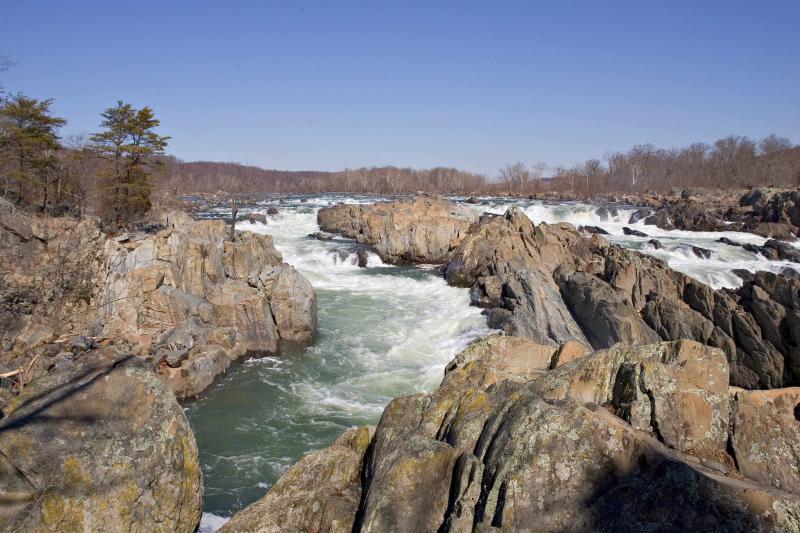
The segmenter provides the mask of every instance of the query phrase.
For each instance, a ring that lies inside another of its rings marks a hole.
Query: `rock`
[[[479,199],[474,196],[470,196],[466,201],[466,203],[471,204],[480,204],[480,199]]]
[[[278,208],[274,207],[269,207],[266,212],[269,215],[275,215],[279,214],[279,212]]]
[[[648,217],[652,214],[652,209],[638,209],[632,213],[628,220],[628,224],[634,224]]]
[[[253,212],[254,213],[249,213],[244,216],[245,220],[252,223],[256,223],[267,224],[267,218],[266,214]]]
[[[32,221],[30,217],[22,211],[18,209],[10,202],[3,198],[0,198],[0,230],[9,234],[9,238],[0,239],[0,242],[7,242],[12,243],[16,241],[26,242],[34,238],[32,227]]]
[[[195,397],[211,385],[216,377],[225,372],[233,360],[229,352],[219,345],[201,345],[180,354],[179,365],[171,365],[167,359],[167,365],[159,368],[158,375],[166,384],[179,401]]]
[[[747,228],[748,230],[757,235],[769,238],[787,240],[796,240],[798,228],[789,224],[773,223],[760,222],[754,224]]]
[[[655,249],[660,249],[662,248],[662,244],[659,240],[655,239],[650,239],[647,243]]]
[[[760,251],[765,255],[772,255],[780,260],[798,262],[800,262],[800,249],[797,248],[788,243],[770,238],[763,246]],[[764,253],[768,250],[773,250],[776,251],[772,254]]]
[[[329,449],[315,454],[289,471],[286,485],[282,481],[259,503],[231,519],[230,530],[262,531],[282,529],[376,531],[479,531],[486,530],[566,531],[715,530],[793,530],[800,503],[794,494],[750,480],[725,476],[733,466],[725,452],[728,413],[727,366],[723,352],[694,343],[664,343],[630,349],[618,348],[576,359],[551,371],[510,372],[526,359],[513,347],[519,342],[507,337],[491,337],[473,344],[449,365],[439,390],[395,399],[386,407],[369,446],[341,446],[352,438],[353,429]],[[596,402],[607,402],[610,409],[630,419],[629,424]],[[361,494],[356,507],[352,506],[352,494]],[[657,434],[672,446],[658,442]],[[347,475],[330,475],[346,469]],[[326,515],[340,509],[345,514]]]
[[[638,230],[632,229],[628,227],[623,227],[623,232],[625,235],[641,237],[647,237],[649,236],[645,233]]]
[[[711,259],[712,251],[708,249],[696,246],[691,245],[690,248],[693,254],[698,257],[702,259]]]
[[[439,263],[445,260],[449,252],[459,244],[472,224],[479,217],[471,208],[437,197],[418,196],[412,199],[371,205],[351,205],[341,204],[320,209],[318,219],[322,231],[340,233],[346,237],[356,239],[359,244],[371,244],[383,261],[391,263],[411,263],[416,262]]]
[[[729,367],[723,351],[694,342],[683,340],[628,348],[617,346],[580,359],[565,367],[559,368],[537,380],[535,388],[543,397],[551,399],[573,398],[580,401],[613,406],[616,414],[637,429],[651,432],[670,447],[697,455],[710,454],[725,450],[727,442],[728,414],[728,381]]]
[[[357,257],[357,264],[359,268],[366,268],[368,265],[368,254],[367,250],[363,248],[359,248],[356,253]]]
[[[280,267],[276,267],[277,279],[269,292],[270,304],[278,331],[282,340],[295,342],[304,344],[312,342],[315,336],[317,320],[316,294],[310,283],[295,269],[287,264]]]
[[[571,340],[564,343],[553,353],[550,364],[549,369],[554,369],[575,359],[588,355],[590,351],[583,343]]]
[[[601,207],[596,208],[594,212],[595,215],[602,221],[606,221],[609,219],[610,215],[608,208],[604,206],[599,206]]]
[[[753,273],[745,269],[733,269],[731,272],[741,279],[746,282],[751,281],[755,278],[754,273]]]
[[[581,272],[565,273],[561,272],[556,278],[562,298],[575,319],[580,325],[589,344],[596,349],[611,346],[618,343],[626,345],[645,344],[659,340],[659,336],[646,324],[635,310],[630,307],[612,287],[594,276]]]
[[[328,241],[333,239],[335,237],[332,234],[323,232],[315,232],[308,235],[310,238],[322,241]]]
[[[491,335],[474,341],[448,364],[445,370],[446,374],[473,364],[480,369],[481,376],[478,383],[481,388],[485,388],[497,382],[509,380],[519,382],[525,382],[541,375],[550,368],[557,349],[550,345],[540,344],[525,338],[512,336]],[[570,341],[561,347],[571,344],[566,350],[575,354],[575,348],[571,345],[580,343]]]
[[[666,204],[644,220],[645,225],[655,225],[661,229],[670,230],[678,229],[689,231],[722,231],[731,229],[716,215],[703,206],[690,201],[683,201],[676,203]]]
[[[221,220],[195,222],[181,212],[167,215],[166,229],[137,240],[131,251],[108,241],[104,254],[105,272],[97,284],[105,289],[97,301],[110,303],[101,307],[102,337],[122,339],[130,343],[142,354],[154,353],[154,362],[165,362],[174,372],[162,369],[161,375],[180,396],[195,396],[201,383],[207,387],[213,380],[210,371],[222,372],[237,358],[278,353],[281,339],[304,343],[313,341],[316,324],[316,300],[313,289],[301,275],[284,263],[270,236],[245,231],[228,240],[229,230]],[[215,344],[211,337],[217,337],[223,344]]]
[[[794,268],[788,267],[783,267],[779,272],[779,274],[788,278],[792,279],[796,279],[800,278],[800,272]]]
[[[29,384],[4,410],[5,417],[0,423],[0,488],[5,502],[0,518],[0,529],[34,531],[174,531],[193,532],[199,524],[202,506],[202,480],[196,444],[185,415],[173,396],[151,371],[136,365],[133,357],[107,351],[83,356],[82,363],[67,370],[55,370]]]
[[[605,230],[597,226],[579,226],[578,231],[585,233],[604,235],[610,234]]]
[[[731,444],[738,468],[742,474],[751,479],[782,489],[800,494],[800,422],[800,388],[790,388],[765,391],[736,391],[733,398],[731,420],[732,425]]]
[[[361,495],[360,480],[364,457],[372,436],[373,427],[350,428],[326,449],[308,454],[286,472],[264,497],[238,513],[220,529],[220,533],[245,531],[250,532],[307,531],[311,530],[337,532],[351,532]]]

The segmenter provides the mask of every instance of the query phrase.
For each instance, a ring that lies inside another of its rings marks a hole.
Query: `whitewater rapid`
[[[295,266],[314,286],[318,297],[319,322],[317,341],[309,348],[277,357],[248,360],[232,369],[187,410],[199,446],[205,485],[205,511],[200,532],[209,533],[219,528],[230,515],[261,496],[302,454],[327,446],[348,427],[376,423],[384,407],[396,396],[435,389],[441,380],[446,363],[471,340],[489,332],[480,309],[470,306],[468,290],[448,286],[435,270],[384,265],[376,254],[370,252],[366,269],[358,268],[354,242],[342,239],[321,242],[307,236],[319,230],[316,220],[318,208],[340,202],[371,203],[384,198],[323,195],[265,201],[253,211],[265,214],[268,207],[278,207],[278,214],[269,216],[267,224],[239,222],[239,229],[270,234],[285,261]],[[793,264],[768,260],[758,254],[717,242],[721,236],[743,243],[762,244],[767,240],[749,233],[668,231],[639,223],[627,224],[634,207],[617,207],[617,214],[605,219],[596,212],[598,206],[574,202],[554,204],[535,201],[486,198],[472,207],[478,212],[504,213],[512,204],[521,207],[534,223],[567,222],[602,227],[611,242],[664,259],[672,267],[714,287],[735,287],[743,283],[733,269],[778,271]],[[692,252],[691,245],[712,250],[710,259],[701,259]],[[627,236],[622,232],[625,226],[647,233],[648,237]],[[647,242],[655,237],[663,246],[656,250]],[[212,217],[224,216],[228,211],[220,209],[207,214]]]
[[[743,280],[733,272],[737,269],[753,272],[760,270],[778,272],[785,268],[800,269],[800,265],[791,262],[770,260],[759,254],[737,247],[718,242],[720,238],[725,237],[735,242],[762,245],[768,240],[752,233],[736,232],[698,232],[678,230],[664,230],[640,220],[632,224],[628,223],[631,215],[640,208],[634,207],[616,207],[616,216],[601,217],[597,212],[599,206],[577,202],[566,202],[557,204],[526,200],[512,200],[497,198],[486,198],[474,207],[477,211],[502,214],[512,205],[519,206],[535,224],[546,223],[568,222],[576,226],[585,225],[599,227],[608,232],[604,237],[610,242],[651,255],[666,261],[673,268],[715,288],[734,288],[742,285]],[[698,257],[692,250],[692,245],[712,251],[708,259]],[[622,230],[626,227],[645,233],[647,237],[627,236]],[[652,239],[658,240],[663,247],[657,249],[648,242]]]
[[[480,309],[470,306],[468,290],[449,286],[435,270],[385,265],[375,253],[369,253],[368,268],[358,268],[354,242],[341,239],[318,241],[307,236],[319,230],[315,216],[320,207],[344,200],[338,197],[315,197],[302,202],[297,198],[282,204],[268,203],[257,210],[265,213],[267,205],[278,207],[280,213],[268,217],[268,224],[240,222],[237,228],[271,235],[284,260],[294,266],[311,282],[317,292],[319,319],[315,345],[298,352],[247,361],[227,373],[187,409],[200,451],[205,483],[203,533],[216,530],[234,512],[262,496],[279,477],[305,453],[327,446],[348,427],[377,423],[384,407],[395,397],[435,389],[441,381],[445,365],[472,340],[489,332]],[[345,198],[351,203],[368,199]],[[224,209],[210,215],[225,215]]]

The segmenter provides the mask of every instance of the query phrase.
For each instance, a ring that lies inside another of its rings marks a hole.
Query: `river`
[[[441,380],[446,363],[470,341],[489,331],[479,308],[470,307],[468,290],[447,286],[435,268],[384,265],[375,254],[370,254],[368,268],[357,268],[354,243],[347,240],[317,241],[307,236],[318,230],[315,216],[320,207],[341,202],[371,203],[382,198],[330,195],[267,200],[255,211],[264,212],[272,205],[280,210],[266,224],[241,222],[239,228],[272,235],[285,261],[295,266],[316,288],[319,316],[317,339],[313,346],[277,357],[253,359],[234,366],[196,401],[185,407],[198,443],[205,484],[202,532],[215,531],[230,515],[262,496],[283,472],[307,452],[327,446],[348,427],[376,423],[385,405],[396,396],[434,389]],[[536,201],[514,201],[535,223],[564,221],[599,226],[608,232],[609,241],[665,259],[671,266],[717,288],[737,286],[742,282],[733,269],[778,271],[791,263],[769,261],[746,250],[716,242],[722,235],[739,242],[763,244],[766,239],[750,234],[670,231],[627,221],[634,208],[621,208],[604,220],[592,205],[576,203],[548,204]],[[508,199],[486,198],[474,209],[502,214],[512,203]],[[711,250],[710,259],[700,259],[690,248],[694,245]],[[627,236],[622,230],[625,225],[647,233],[648,237]],[[656,250],[648,241],[656,237],[663,246]],[[209,217],[225,216],[224,210],[207,213]]]

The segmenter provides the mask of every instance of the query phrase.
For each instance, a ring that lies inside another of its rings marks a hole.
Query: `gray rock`
[[[647,237],[649,236],[645,233],[638,230],[632,229],[628,227],[623,227],[623,232],[625,235],[641,237]]]

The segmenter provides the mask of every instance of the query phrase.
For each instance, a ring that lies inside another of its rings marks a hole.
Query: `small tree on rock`
[[[150,107],[144,107],[138,110],[120,100],[116,106],[106,109],[102,114],[103,120],[100,125],[106,129],[91,136],[93,148],[106,162],[105,168],[101,171],[99,187],[101,191],[100,214],[106,223],[121,227],[144,215],[151,207],[150,195],[152,190],[151,177],[155,170],[163,164],[153,156],[163,154],[169,137],[158,135],[154,130],[161,124]]]

